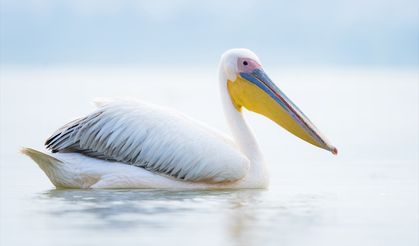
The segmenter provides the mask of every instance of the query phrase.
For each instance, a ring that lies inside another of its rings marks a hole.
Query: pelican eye
[[[243,61],[243,65],[247,66],[248,64],[248,62],[247,61]]]

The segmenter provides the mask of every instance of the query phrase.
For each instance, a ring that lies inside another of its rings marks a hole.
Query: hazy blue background
[[[419,142],[419,0],[269,1],[168,1],[0,0],[0,245],[70,246],[85,245],[201,245],[280,246],[320,245],[417,246],[419,238],[418,184]],[[271,185],[267,190],[189,192],[134,190],[57,190],[34,162],[17,152],[23,145],[43,150],[43,142],[54,130],[73,119],[90,113],[94,108],[90,103],[94,97],[132,97],[173,108],[229,134],[222,111],[217,78],[217,63],[222,52],[232,47],[248,47],[258,54],[271,78],[339,149],[339,156],[334,156],[299,140],[265,118],[246,112],[245,117],[255,134],[270,169]]]
[[[266,61],[274,61],[278,64],[293,65],[298,64],[333,65],[418,66],[419,20],[419,2],[415,0],[345,0],[341,1],[327,0],[313,1],[307,0],[285,1],[194,1],[190,0],[172,1],[153,1],[65,0],[61,1],[45,0],[1,0],[1,64],[45,65],[52,64],[84,64],[171,63],[175,62],[200,63],[214,63],[218,61],[219,54],[231,47],[246,47],[254,50]]]

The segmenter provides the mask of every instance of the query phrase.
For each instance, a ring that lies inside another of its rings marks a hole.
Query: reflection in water
[[[231,209],[228,221],[229,236],[232,242],[236,245],[253,245],[251,238],[252,238],[252,230],[256,225],[256,221],[257,215],[254,207],[257,207],[259,202],[257,199],[259,196],[253,192],[238,194],[235,198],[231,200]]]
[[[322,219],[322,211],[316,206],[328,199],[327,196],[302,194],[298,195],[294,195],[278,194],[278,197],[269,197],[262,193],[243,192],[238,194],[231,201],[231,208],[227,222],[228,222],[229,236],[234,244],[242,246],[261,245],[263,241],[270,242],[276,242],[276,246],[282,243],[287,244],[288,241],[298,241],[300,237],[304,235],[308,228]]]
[[[165,220],[161,220],[165,215],[186,213],[191,214],[203,212],[204,207],[207,213],[218,208],[215,206],[207,206],[209,205],[229,200],[236,193],[233,191],[179,191],[157,190],[88,190],[54,189],[44,193],[39,197],[42,199],[54,200],[58,203],[48,213],[57,216],[81,216],[86,215],[95,219],[99,224],[95,223],[93,226],[98,226],[102,229],[125,229],[134,228],[138,226],[149,227],[160,227],[165,226]],[[91,227],[92,225],[86,222],[85,226]]]
[[[54,189],[40,194],[37,200],[45,204],[41,212],[52,220],[57,219],[68,222],[62,228],[75,227],[80,230],[137,232],[167,233],[173,230],[182,230],[191,233],[198,230],[204,230],[205,235],[210,234],[221,234],[228,245],[259,245],[263,242],[278,241],[286,241],[298,233],[299,237],[314,222],[321,216],[315,206],[318,201],[324,199],[320,196],[307,195],[291,196],[284,194],[278,194],[274,196],[268,191],[262,190],[218,191],[183,191],[149,190],[65,190]]]

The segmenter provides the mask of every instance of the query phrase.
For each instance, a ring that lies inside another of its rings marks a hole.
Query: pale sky
[[[417,66],[419,62],[419,4],[417,0],[350,0],[338,1],[328,0],[312,1],[308,0],[286,1],[210,1],[206,2],[189,0],[173,1],[142,1],[124,0],[120,1],[100,0],[87,1],[81,0],[20,0],[1,0],[1,47],[0,60],[2,64],[23,64],[27,65],[52,64],[133,64],[167,62],[206,63],[216,61],[224,50],[236,47],[250,48],[268,60],[284,64],[328,65]]]

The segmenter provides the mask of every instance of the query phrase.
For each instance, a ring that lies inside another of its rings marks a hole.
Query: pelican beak
[[[248,73],[242,72],[237,76],[235,81],[228,80],[227,83],[229,93],[237,110],[241,111],[241,108],[244,107],[251,111],[264,115],[284,128],[291,133],[305,141],[318,147],[329,151],[336,155],[338,151],[335,147],[330,144],[328,140],[324,138],[317,128],[314,125],[284,93],[275,85],[263,70],[262,68],[257,68]]]

